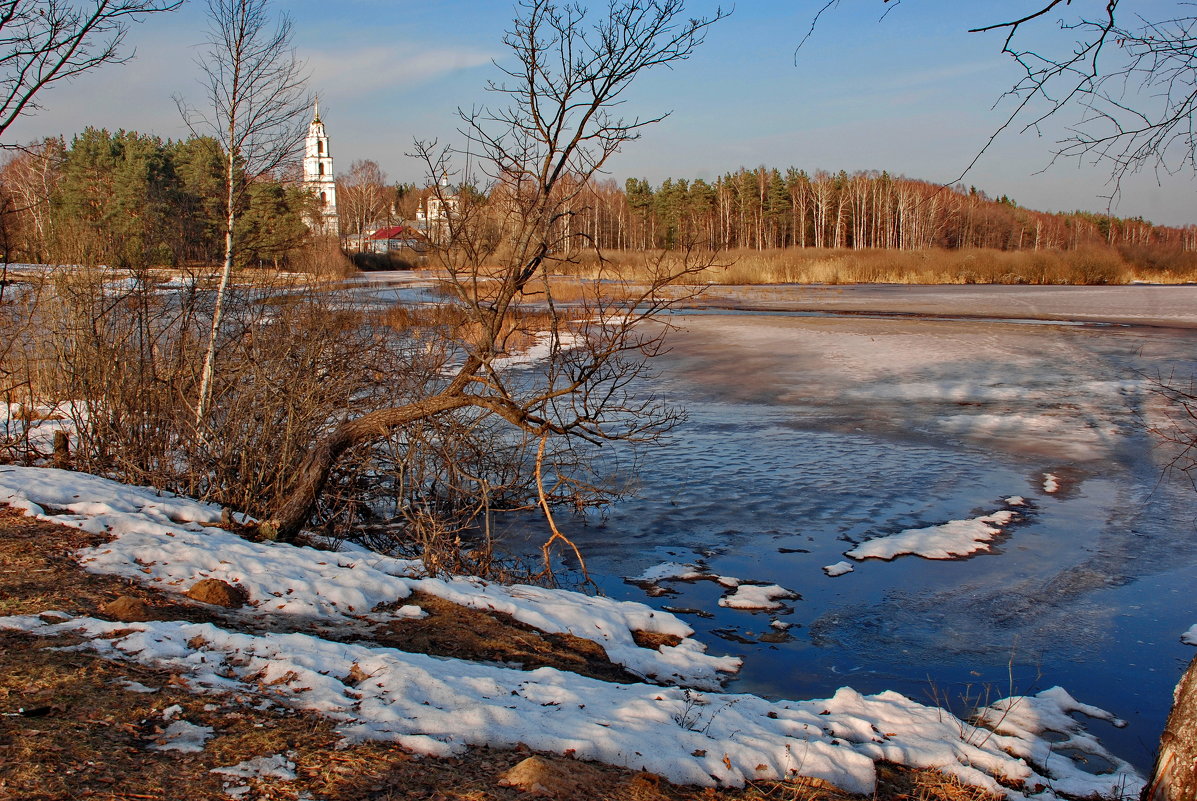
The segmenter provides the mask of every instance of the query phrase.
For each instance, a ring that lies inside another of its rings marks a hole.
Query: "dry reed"
[[[720,254],[716,265],[686,278],[687,283],[725,285],[785,284],[846,284],[875,283],[924,285],[939,284],[1114,285],[1139,281],[1172,284],[1197,281],[1197,253],[1159,249],[1090,247],[1073,250],[1038,250],[1006,251],[987,249],[936,249],[912,251],[869,249],[806,249],[736,250]],[[616,252],[604,254],[610,265],[623,274],[635,277],[640,264],[651,262],[642,253]],[[575,266],[575,277],[593,277],[599,274],[599,262],[591,259]]]

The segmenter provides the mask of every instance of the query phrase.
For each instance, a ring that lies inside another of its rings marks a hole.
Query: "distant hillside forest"
[[[992,199],[974,187],[948,187],[878,172],[835,173],[761,167],[728,173],[712,181],[670,178],[655,187],[644,179],[596,182],[582,189],[577,207],[561,224],[621,259],[632,253],[695,246],[730,252],[742,260],[772,259],[771,275],[852,281],[898,274],[881,268],[880,258],[904,262],[894,251],[940,252],[940,262],[962,262],[940,273],[940,280],[1055,282],[1059,281],[1194,280],[1197,276],[1197,225],[1175,227],[1087,212],[1049,213],[1023,208],[1007,197]],[[222,258],[223,155],[216,141],[205,138],[172,141],[133,132],[88,128],[67,143],[53,138],[12,153],[0,168],[0,245],[8,262],[95,263],[133,267],[213,264]],[[312,249],[312,235],[303,221],[314,209],[312,198],[299,187],[297,166],[286,174],[255,182],[244,199],[236,230],[240,266],[302,268],[303,254]],[[431,190],[404,183],[390,184],[375,162],[359,161],[337,179],[342,230],[347,243],[382,226],[412,221]],[[475,212],[509,193],[501,183],[489,196],[472,186],[454,190]],[[1039,253],[1038,261],[1063,260],[1070,265],[1028,266],[1030,255],[1011,263],[1012,252]],[[908,280],[935,280],[936,271],[902,269]],[[962,253],[986,253],[990,267],[979,269]],[[813,259],[834,257],[840,266],[812,268]],[[846,258],[870,265],[841,270]]]
[[[720,249],[825,248],[924,250],[929,248],[1048,249],[1072,249],[1096,245],[1152,246],[1180,250],[1197,250],[1197,224],[1181,228],[1158,226],[1139,218],[1120,218],[1086,212],[1048,213],[1022,208],[1005,196],[995,200],[975,188],[951,187],[874,172],[835,173],[760,168],[726,174],[709,183],[703,180],[667,179],[656,189],[645,180],[629,179],[621,191],[613,182],[594,188],[592,208],[581,215],[580,226],[604,246],[617,249],[663,248],[694,240],[711,243]]]

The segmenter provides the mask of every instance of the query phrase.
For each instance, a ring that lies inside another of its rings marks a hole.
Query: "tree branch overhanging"
[[[344,421],[311,452],[304,466],[302,488],[272,522],[277,537],[292,539],[306,520],[337,460],[349,449],[421,420],[451,421],[454,415],[478,415],[504,421],[511,429],[540,444],[539,469],[550,469],[548,443],[561,442],[558,453],[567,453],[569,441],[592,444],[648,442],[664,434],[681,416],[644,392],[648,357],[660,350],[664,326],[650,330],[643,327],[675,302],[665,291],[671,283],[710,264],[711,255],[695,260],[696,251],[668,254],[659,261],[654,280],[615,301],[598,297],[572,304],[557,304],[552,297],[553,273],[573,266],[587,249],[587,237],[570,226],[588,185],[614,153],[664,114],[628,118],[619,113],[626,89],[640,74],[686,60],[702,42],[709,27],[727,14],[718,9],[709,17],[687,18],[682,0],[611,2],[603,16],[590,21],[579,6],[543,0],[520,0],[518,16],[505,38],[514,62],[499,68],[505,78],[489,88],[507,104],[460,113],[467,152],[417,142],[416,153],[425,163],[433,195],[444,215],[429,224],[437,258],[446,275],[457,325],[449,335],[449,349],[461,359],[450,375],[432,381],[423,400]],[[548,342],[548,357],[536,369],[513,368],[508,353],[519,340]],[[488,182],[483,192],[474,188],[474,177],[456,172],[452,161],[461,154],[472,160]],[[581,487],[583,483],[560,480],[556,487]],[[449,186],[450,176],[462,179],[456,188]]]
[[[70,79],[108,63],[122,63],[132,56],[122,54],[121,49],[130,23],[141,21],[146,15],[174,10],[182,4],[182,0],[95,0],[82,4],[61,0],[4,0],[0,5],[0,137],[21,116],[39,108],[39,95],[53,84]]]

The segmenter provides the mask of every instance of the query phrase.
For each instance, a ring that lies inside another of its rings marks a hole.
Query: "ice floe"
[[[780,601],[799,597],[797,593],[775,584],[771,585],[740,584],[734,592],[719,599],[718,605],[729,608],[747,610],[773,610],[782,607]]]
[[[630,583],[654,586],[666,581],[688,581],[709,580],[731,590],[718,601],[721,607],[744,610],[773,610],[781,608],[781,600],[800,598],[800,594],[779,585],[755,582],[731,576],[719,575],[693,565],[674,562],[665,562],[649,568],[636,577],[627,579]]]
[[[1012,509],[1004,509],[976,518],[950,521],[939,525],[915,529],[909,529],[893,534],[870,539],[845,552],[846,556],[859,561],[870,558],[890,560],[902,555],[915,555],[930,559],[951,559],[967,556],[977,552],[989,550],[991,541],[1004,532],[1007,527],[1021,515]],[[1013,498],[1006,501],[1009,505]]]
[[[1195,624],[1181,636],[1181,641],[1186,644],[1197,646],[1197,624]]]

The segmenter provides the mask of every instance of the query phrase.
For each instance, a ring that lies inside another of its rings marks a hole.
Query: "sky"
[[[809,41],[795,54],[824,0],[740,0],[687,62],[640,77],[623,107],[627,116],[670,114],[608,163],[609,175],[620,183],[630,177],[646,178],[655,186],[667,177],[711,179],[741,167],[796,167],[811,172],[876,170],[945,184],[958,179],[1007,115],[1001,96],[1018,77],[1017,65],[1000,54],[1002,34],[969,34],[967,29],[1008,19],[1012,13],[1041,5],[1033,0],[898,0],[896,8],[877,0],[842,0],[821,18]],[[337,173],[346,172],[355,159],[375,160],[393,181],[424,183],[420,162],[408,156],[416,140],[458,143],[456,111],[496,102],[484,87],[509,57],[501,40],[515,13],[509,0],[275,0],[272,8],[293,18],[297,52],[310,71],[309,87],[318,94]],[[128,35],[136,56],[52,89],[41,98],[44,108],[6,131],[5,142],[23,142],[48,135],[71,136],[89,125],[179,138],[188,135],[172,97],[203,102],[196,63],[207,24],[204,2],[190,0],[177,12],[149,17]],[[1052,148],[1063,129],[1058,125],[1034,133],[1004,133],[961,180],[995,197],[1006,195],[1025,207],[1050,211],[1106,211],[1109,173],[1103,166],[1072,162],[1050,164]],[[1197,224],[1197,183],[1191,173],[1158,176],[1140,173],[1124,182],[1114,213],[1174,225]],[[710,15],[717,2],[687,0],[688,15]],[[1140,0],[1140,8],[1176,6],[1163,0]]]

